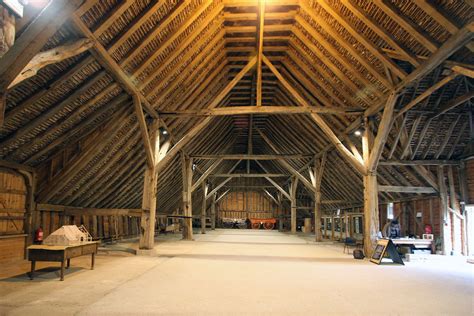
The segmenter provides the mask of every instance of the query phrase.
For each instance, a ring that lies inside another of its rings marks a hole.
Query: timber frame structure
[[[51,0],[45,8],[17,22],[15,43],[0,55],[0,153],[3,167],[26,170],[36,175],[34,202],[86,209],[142,209],[140,248],[152,249],[156,214],[171,214],[180,208],[186,224],[184,238],[192,239],[192,216],[199,213],[204,223],[208,204],[215,219],[215,203],[239,178],[256,177],[271,186],[266,193],[276,201],[291,207],[291,231],[296,232],[297,197],[311,201],[316,222],[320,221],[322,212],[363,205],[365,217],[365,250],[370,255],[379,229],[379,203],[412,199],[424,194],[441,196],[447,209],[446,169],[450,185],[453,176],[462,178],[463,159],[471,155],[474,137],[472,110],[474,63],[474,12],[472,1],[340,0],[192,0],[169,1],[147,0]],[[467,201],[461,180],[457,190],[451,187],[450,195]],[[12,27],[1,20],[3,29]],[[315,240],[322,240],[318,230]]]

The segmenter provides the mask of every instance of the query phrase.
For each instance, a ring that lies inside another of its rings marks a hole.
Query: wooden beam
[[[201,234],[206,234],[206,210],[207,202],[208,186],[205,182],[202,182],[202,193],[203,195],[201,209],[200,225],[201,230]]]
[[[160,149],[160,139],[159,122],[156,118],[151,125],[150,135],[146,134],[148,138],[148,142],[151,158],[151,163],[147,168],[145,172],[142,200],[142,207],[143,211],[140,223],[141,226],[139,244],[139,249],[153,250],[154,246],[155,228],[156,217],[157,195],[158,173],[157,175],[155,161],[158,157]],[[140,106],[140,112],[143,116],[143,113]],[[139,103],[139,98],[137,95],[136,98]]]
[[[403,14],[403,13],[399,8],[385,0],[375,0],[376,5],[398,24],[412,37],[431,52],[437,52],[438,46],[434,39],[418,25]]]
[[[380,165],[389,166],[403,166],[422,165],[428,166],[445,165],[460,165],[460,161],[458,160],[386,160],[378,162]]]
[[[211,165],[201,176],[192,186],[192,187],[191,191],[194,192],[208,177],[222,162],[224,159],[221,158],[212,163]],[[192,157],[192,158],[196,159],[193,157]]]
[[[397,186],[383,185],[379,185],[378,187],[378,191],[381,192],[388,192],[409,193],[418,193],[433,194],[437,192],[434,188],[430,187],[425,187],[405,186]]]
[[[8,87],[9,90],[14,86],[27,79],[36,75],[39,70],[51,64],[57,63],[69,58],[76,56],[90,49],[94,44],[92,41],[86,38],[87,39],[80,39],[72,43],[70,43],[60,46],[54,48],[37,54],[32,59],[12,82]]]
[[[442,106],[440,108],[437,113],[431,116],[432,119],[436,118],[445,113],[470,100],[470,99],[474,98],[474,91],[470,91],[463,95],[451,100]]]
[[[81,4],[83,0],[51,0],[48,4],[29,25],[16,41],[12,47],[5,54],[0,60],[0,92],[4,92],[33,58],[43,47],[46,43],[70,16]]]
[[[190,27],[209,8],[213,2],[212,0],[205,0],[182,18],[179,24],[176,25],[171,32],[158,34],[155,35],[167,34],[167,36],[163,36],[158,47],[146,54],[146,56],[131,72],[134,79],[138,78],[150,65],[174,43],[184,34],[186,34],[188,38],[184,37],[184,41],[191,38],[190,35],[194,34],[194,29],[198,29],[204,25],[208,25],[211,20],[209,17],[217,15],[223,8],[220,4],[213,8],[209,14],[205,16],[201,22],[196,24],[193,30],[189,33],[185,33]],[[132,54],[121,60],[119,65],[124,66],[128,65],[132,61],[137,60],[144,51],[146,46],[141,45],[132,51]],[[185,0],[181,5],[177,6],[176,11],[181,10],[185,11],[189,0]],[[142,88],[149,83],[154,76],[148,76],[140,85]],[[163,21],[172,25],[173,21],[169,18]],[[157,38],[152,36],[151,40],[155,40]],[[152,72],[156,74],[154,69]],[[162,29],[164,32],[166,29]]]
[[[457,32],[458,28],[451,19],[444,14],[444,12],[441,12],[438,6],[432,3],[428,0],[419,0],[414,3],[418,6],[435,20],[446,29],[449,33],[453,34]]]
[[[221,188],[227,183],[233,179],[231,178],[227,178],[214,188],[213,188],[211,192],[209,192],[206,198],[207,199],[213,195],[217,193],[217,191]],[[239,164],[240,164],[241,160],[240,160],[236,162],[228,172],[231,173],[236,169]]]
[[[220,195],[216,200],[216,204],[218,202],[224,197],[232,190],[229,189],[227,190]]]
[[[174,145],[168,153],[159,163],[157,167],[157,172],[163,169],[181,150],[191,139],[203,129],[207,126],[212,119],[212,117],[206,117],[199,123],[192,128],[185,136]],[[208,107],[208,109],[212,109],[216,107],[226,96],[234,87],[247,72],[255,65],[256,61],[256,57],[253,57],[241,71],[236,76],[233,80],[226,85],[222,91],[215,97],[213,101]]]
[[[40,203],[36,204],[36,211],[46,211],[61,212],[68,216],[80,216],[84,215],[107,216],[132,216],[137,217],[141,216],[142,209],[131,209],[109,208],[88,208],[68,206],[63,205],[49,204]]]
[[[471,67],[465,67],[457,65],[450,68],[455,72],[459,74],[461,74],[467,77],[474,78],[474,69]]]
[[[459,75],[456,73],[451,73],[438,82],[436,83],[414,99],[400,110],[398,112],[395,118],[399,117],[411,109],[425,99],[432,95],[435,91],[439,89],[456,78]]]
[[[162,171],[168,163],[174,159],[174,158],[182,149],[185,146],[200,132],[207,126],[212,119],[211,117],[208,117],[203,120],[197,124],[190,130],[176,143],[174,145],[162,159],[158,162],[157,167],[157,172]]]
[[[403,91],[407,87],[432,71],[442,63],[450,56],[459,49],[471,41],[474,36],[474,22],[471,21],[463,27],[455,34],[445,41],[441,47],[412,72],[403,79],[395,88],[396,93]],[[372,116],[383,108],[386,102],[382,101],[381,103],[375,104],[366,110],[364,116]]]
[[[0,102],[0,126],[3,125],[3,121],[6,104],[6,96],[7,90],[15,79],[39,51],[43,48],[46,43],[56,32],[69,17],[81,4],[83,0],[52,0],[38,15],[29,25],[16,41],[12,47],[0,58]]]
[[[266,193],[268,197],[270,197],[271,200],[277,205],[279,204],[277,200],[268,190],[264,189],[263,188],[264,193]]]
[[[298,183],[298,178],[294,176],[293,176],[291,180],[290,190],[291,200],[291,213],[290,211],[291,217],[291,232],[292,234],[296,234],[297,224],[297,203],[296,199],[297,199],[296,195]]]
[[[184,218],[183,233],[183,239],[188,240],[193,240],[192,218],[192,191],[191,193],[193,170],[192,166],[193,164],[193,159],[188,157],[181,151],[181,160],[183,188],[182,200],[183,204],[183,214]]]
[[[243,178],[261,178],[261,177],[265,178],[270,177],[270,178],[275,177],[287,177],[291,176],[287,174],[267,173],[261,173],[263,174],[256,173],[252,174],[242,173],[237,174],[231,173],[227,173],[225,174],[212,174],[208,176],[210,177],[214,177]]]
[[[291,198],[290,194],[283,189],[279,184],[269,177],[264,178],[269,182],[280,192],[289,200],[291,200]],[[264,167],[262,163],[257,160],[254,161],[261,167],[264,172],[268,173],[268,170]]]
[[[191,155],[192,158],[197,159],[207,160],[211,159],[234,160],[267,160],[288,159],[303,159],[310,158],[314,155],[308,154],[262,154],[264,155],[256,154],[218,154],[214,155]]]
[[[216,224],[216,198],[217,198],[216,194],[214,194],[212,195],[210,215],[211,219],[211,230],[215,230]],[[206,201],[207,199],[207,195],[205,199]]]
[[[255,57],[257,56],[251,57],[249,61],[245,67],[240,71],[216,97],[208,106],[207,109],[213,109],[217,107],[228,93],[233,89],[238,82],[242,79],[244,75],[252,69],[255,65],[257,61],[257,57]]]
[[[395,74],[400,78],[404,78],[406,75],[405,71],[401,68],[387,56],[386,56],[380,48],[375,45],[366,37],[358,30],[351,26],[344,17],[337,12],[326,0],[318,0],[317,3],[327,12],[340,24],[342,25],[347,32],[359,42],[387,67]],[[306,10],[304,11],[309,11],[309,6],[305,3],[301,6]]]
[[[393,35],[391,32],[385,30],[371,15],[367,13],[361,8],[352,0],[342,0],[342,3],[356,16],[365,24],[369,27],[379,36],[397,51],[404,55],[407,60],[415,67],[419,65],[419,61],[417,57],[412,53],[411,53],[409,49],[398,43],[397,39]]]
[[[233,179],[231,178],[227,178],[218,185],[214,188],[212,190],[208,195],[206,198],[207,199],[214,194],[227,183]]]
[[[142,102],[148,114],[153,118],[158,118],[158,115],[156,111],[141,92],[132,81],[130,78],[110,55],[93,33],[89,29],[81,19],[79,15],[73,15],[73,20],[78,29],[82,34],[94,42],[94,49],[92,53],[96,58],[114,77],[124,88],[131,96],[136,95],[140,96]]]
[[[309,191],[313,191],[314,193],[314,188],[310,181],[309,181],[297,170],[291,166],[288,162],[283,159],[279,159],[278,162],[294,176],[298,178],[301,182]],[[258,132],[263,139],[272,149],[272,150],[278,154],[278,149],[264,133],[258,129],[257,130]]]
[[[378,131],[371,150],[369,160],[367,166],[368,172],[375,172],[379,161],[389,133],[391,129],[393,121],[393,114],[394,108],[398,98],[398,95],[392,93],[389,97],[382,116],[378,129]]]
[[[442,252],[443,256],[448,254],[448,239],[450,228],[448,216],[448,195],[445,178],[443,166],[438,166],[437,169],[438,182],[440,198],[439,208],[440,232]]]
[[[146,155],[147,164],[149,168],[155,168],[155,162],[154,157],[155,155],[152,149],[152,145],[150,139],[146,122],[143,112],[141,103],[139,95],[133,95],[133,100],[135,113],[137,117],[137,120],[139,124],[141,135]]]
[[[36,171],[36,169],[30,166],[13,162],[8,161],[4,160],[0,160],[0,167],[3,167],[11,169],[26,171],[31,173],[35,173]]]
[[[259,107],[250,105],[248,106],[223,106],[212,109],[207,109],[172,111],[160,111],[159,114],[162,117],[183,117],[190,116],[188,117],[203,116],[226,116],[233,115],[256,114],[266,114],[270,115],[293,114],[318,113],[331,114],[360,115],[363,113],[363,109],[353,108],[330,107],[328,106],[313,106],[303,107],[287,106],[283,105],[279,106],[261,106]]]
[[[314,209],[315,231],[315,241],[318,242],[322,241],[322,236],[320,228],[321,218],[321,199],[322,201],[321,192],[321,186],[322,180],[327,158],[327,153],[325,152],[321,158],[314,159],[314,163],[313,176],[314,180],[313,184],[315,188],[314,197]]]
[[[337,150],[341,153],[342,156],[346,158],[349,163],[357,170],[362,174],[366,174],[366,169],[364,165],[353,155],[351,151],[346,148],[332,130],[322,117],[315,113],[311,113],[311,118],[316,122],[323,132],[327,135],[331,142],[335,145]],[[306,101],[291,85],[281,74],[266,56],[264,54],[263,59],[264,63],[266,64],[278,79],[291,95],[296,99],[298,103],[304,107],[311,107]]]
[[[364,191],[364,251],[366,256],[371,257],[376,245],[377,241],[377,235],[379,231],[379,219],[378,196],[378,191],[377,176],[374,174],[363,175]]]

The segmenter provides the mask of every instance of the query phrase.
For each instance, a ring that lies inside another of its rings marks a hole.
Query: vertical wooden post
[[[318,242],[322,241],[322,237],[320,228],[321,226],[321,185],[326,159],[326,151],[320,159],[314,159],[314,164],[312,180],[312,184],[315,189],[314,192],[314,211],[315,233],[315,241]]]
[[[453,171],[453,166],[448,166],[448,178],[449,192],[449,196],[450,206],[452,210],[456,210],[458,205],[458,200],[456,194]],[[455,221],[458,221],[459,219],[454,217],[453,213],[449,212],[451,228],[451,245],[453,250],[458,249],[455,236],[455,227],[456,229]],[[464,225],[460,219],[460,243],[459,248],[461,253],[463,248],[462,245],[464,239],[462,235],[463,231],[462,226]]]
[[[28,173],[21,171],[24,176],[27,188],[26,208],[25,221],[25,232],[28,236],[27,237],[27,244],[29,245],[33,243],[34,236],[34,232],[37,227],[37,215],[38,211],[36,209],[36,205],[34,197],[36,185],[36,173]]]
[[[212,195],[211,208],[211,230],[215,230],[216,226],[216,197],[217,193],[215,193]]]
[[[183,235],[183,239],[188,240],[193,240],[192,219],[192,191],[193,159],[188,157],[182,152],[181,160],[182,158],[182,166],[183,188],[183,210],[184,216]]]
[[[377,235],[379,226],[378,197],[378,190],[376,170],[367,170],[367,174],[363,175],[364,193],[364,251],[366,256],[371,256],[377,242]],[[370,129],[370,125],[366,117],[365,124],[365,131],[362,139],[363,155],[365,166],[368,167],[371,154],[370,149],[373,143],[373,135]]]
[[[291,210],[291,232],[292,234],[296,234],[297,224],[297,213],[296,194],[298,182],[298,178],[294,177],[292,177],[291,182]]]
[[[282,201],[282,194],[279,190],[277,193],[278,209],[278,223],[279,227],[278,229],[279,231],[283,231],[283,214],[284,216]]]
[[[449,234],[448,215],[448,197],[444,174],[444,169],[442,165],[437,167],[438,181],[440,197],[440,235],[442,242],[442,255],[446,255],[449,248],[448,239]]]
[[[144,178],[144,185],[142,201],[142,206],[143,212],[142,212],[139,244],[139,248],[151,250],[154,246],[155,225],[156,219],[156,208],[157,184],[158,180],[156,167],[156,163],[158,159],[159,147],[159,122],[156,118],[151,125],[151,130],[149,134],[150,139],[150,143],[154,158],[154,162],[153,165],[147,165]]]
[[[206,202],[208,187],[205,181],[202,184],[203,198],[202,202],[201,217],[201,222],[200,220],[201,228],[201,234],[205,234],[206,232],[206,208],[207,204]]]
[[[320,231],[321,223],[321,192],[319,191],[315,191],[314,194],[314,212],[315,232],[315,241],[317,242],[322,241],[321,230]]]

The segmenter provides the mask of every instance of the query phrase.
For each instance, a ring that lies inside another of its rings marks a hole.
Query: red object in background
[[[39,227],[35,232],[34,242],[38,243],[42,243],[43,239],[43,231],[41,227]]]
[[[273,229],[276,223],[276,219],[274,218],[271,218],[267,219],[250,219],[252,229],[260,229],[260,225],[263,225],[264,229],[269,230]]]
[[[425,225],[424,232],[425,230],[425,234],[432,234],[432,229],[431,225]]]

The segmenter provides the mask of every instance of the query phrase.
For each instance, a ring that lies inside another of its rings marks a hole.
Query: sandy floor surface
[[[232,230],[217,230],[204,235],[196,234],[193,242],[180,240],[178,235],[159,236],[157,240],[157,257],[136,256],[131,253],[136,246],[133,242],[125,242],[101,248],[94,271],[89,270],[89,257],[73,258],[71,268],[66,274],[64,282],[58,281],[58,263],[42,264],[35,280],[30,281],[24,273],[28,269],[27,261],[16,267],[24,272],[10,277],[0,274],[0,315],[108,315],[155,314],[178,315],[231,314],[260,315],[264,314],[283,315],[381,315],[472,315],[474,311],[474,265],[465,263],[465,259],[446,257],[423,262],[409,262],[405,266],[391,265],[375,265],[366,260],[354,260],[351,255],[343,254],[341,245],[330,243],[315,244],[309,237],[291,235],[274,231]]]

